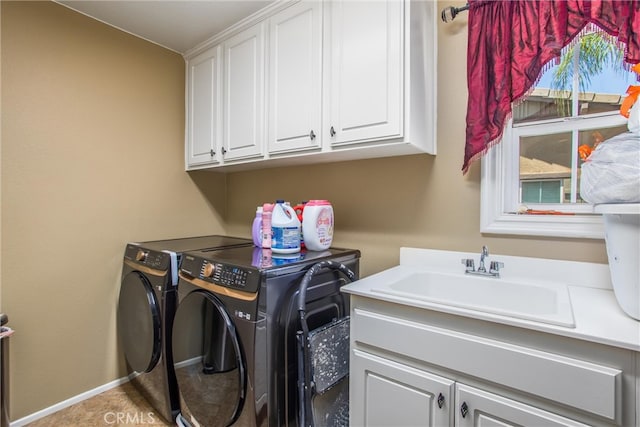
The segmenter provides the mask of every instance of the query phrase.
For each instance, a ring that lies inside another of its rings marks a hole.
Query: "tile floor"
[[[152,408],[130,383],[126,383],[91,398],[68,407],[57,412],[28,424],[29,427],[66,427],[129,426],[174,426],[157,414]]]

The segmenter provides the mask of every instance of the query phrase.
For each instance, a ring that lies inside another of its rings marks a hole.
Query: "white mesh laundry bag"
[[[580,189],[582,199],[592,204],[613,203],[640,203],[640,123],[639,121],[636,132],[627,132],[608,139],[598,145],[582,166]],[[640,113],[640,102],[635,102],[636,115]],[[630,120],[630,128],[636,129]]]

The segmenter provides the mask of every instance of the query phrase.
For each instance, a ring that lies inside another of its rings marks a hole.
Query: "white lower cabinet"
[[[508,427],[529,426],[560,427],[564,426],[583,427],[587,425],[552,413],[487,391],[456,382],[450,379],[388,359],[369,354],[355,349],[352,356],[351,386],[352,390],[351,409],[351,425],[373,427],[420,427],[458,426],[463,427]]]
[[[462,384],[456,384],[454,420],[454,425],[462,427],[511,427],[528,426],[561,427],[587,427],[588,425],[563,417],[541,409],[479,389]]]
[[[451,404],[454,394],[454,381],[380,357],[354,349],[351,362],[354,368],[350,374],[350,386],[352,393],[350,422],[352,426],[385,427],[389,426],[406,427],[428,426],[432,427],[452,425],[452,413]]]
[[[388,303],[357,295],[351,295],[350,350],[350,425],[355,426],[420,426],[479,427],[637,426],[640,416],[636,413],[640,396],[638,373],[640,364],[638,352],[595,343],[543,334],[533,331]]]

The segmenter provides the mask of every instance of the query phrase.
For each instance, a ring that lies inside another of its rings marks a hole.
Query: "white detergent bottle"
[[[305,245],[308,250],[319,251],[328,249],[331,245],[333,236],[334,222],[334,215],[332,206],[328,200],[309,200],[304,207],[302,227],[305,240]]]
[[[271,221],[272,235],[271,249],[273,253],[280,253],[285,254],[300,252],[300,246],[301,224],[293,208],[282,200],[277,200],[273,210]]]

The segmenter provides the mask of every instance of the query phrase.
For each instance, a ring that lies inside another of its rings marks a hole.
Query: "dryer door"
[[[149,372],[157,364],[161,354],[161,316],[159,303],[152,286],[146,276],[139,272],[134,271],[127,274],[124,278],[121,285],[118,307],[118,334],[124,350],[126,360],[131,370],[138,373]]]
[[[235,326],[220,300],[211,293],[199,289],[190,293],[180,301],[174,320],[173,331],[173,349],[174,365],[181,398],[181,413],[186,420],[196,425],[217,426],[229,426],[238,419],[244,403],[246,383],[245,363]]]

